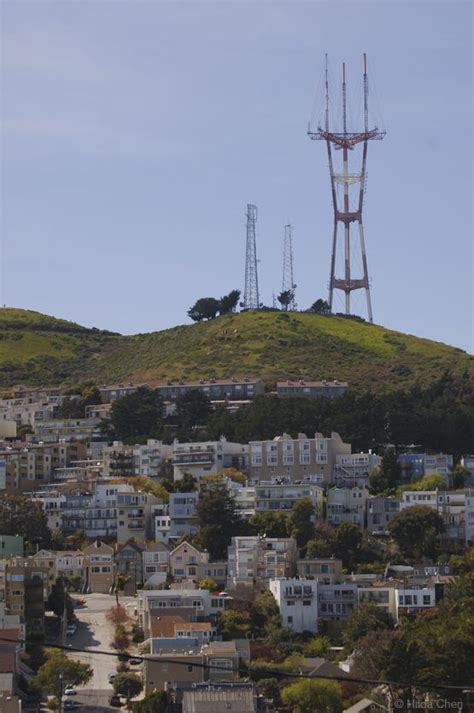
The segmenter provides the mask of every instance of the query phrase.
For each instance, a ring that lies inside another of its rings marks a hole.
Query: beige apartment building
[[[325,437],[317,432],[312,439],[302,433],[298,434],[298,438],[294,439],[286,433],[271,440],[250,442],[249,465],[249,478],[252,483],[263,481],[275,482],[281,479],[304,482],[312,482],[318,484],[327,484],[333,481],[334,466],[338,455],[351,455],[351,445],[343,441],[337,432],[332,432],[330,437]]]
[[[84,585],[87,592],[94,593],[110,593],[115,581],[115,573],[114,548],[98,540],[84,549]]]

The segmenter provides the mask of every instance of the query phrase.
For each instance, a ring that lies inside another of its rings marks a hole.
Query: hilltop
[[[165,380],[241,376],[261,376],[271,387],[277,379],[309,377],[346,380],[356,389],[371,387],[374,391],[403,389],[416,383],[427,384],[447,369],[457,375],[466,371],[474,377],[474,359],[458,348],[386,329],[380,326],[336,316],[266,311],[226,315],[213,320],[150,333],[125,336],[102,330],[86,328],[75,323],[26,310],[3,308],[0,312],[0,385],[4,387],[20,383],[32,385],[75,384],[90,380],[99,383],[123,381],[146,382],[152,385]]]

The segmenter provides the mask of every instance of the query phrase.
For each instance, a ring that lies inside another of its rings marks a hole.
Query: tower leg
[[[362,221],[359,221],[359,229],[360,243],[362,258],[364,277],[366,297],[367,307],[367,311],[369,322],[373,322],[373,317],[372,310],[370,289],[368,273],[366,250],[365,249],[365,242],[363,226]]]
[[[333,238],[331,260],[330,276],[329,285],[329,306],[331,313],[333,306],[333,288],[335,277],[335,266],[336,254],[337,238],[337,234],[338,224],[336,219],[334,223]]]
[[[345,241],[344,245],[345,263],[345,281],[346,285],[345,296],[345,310],[346,314],[350,314],[350,283],[351,279],[350,260],[350,224],[346,220],[345,225]],[[348,170],[348,152],[347,148],[343,148],[343,165],[344,187],[344,211],[346,215],[349,213],[349,193]]]

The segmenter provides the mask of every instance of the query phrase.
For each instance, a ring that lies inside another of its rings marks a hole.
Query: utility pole
[[[367,174],[367,162],[368,142],[372,140],[382,140],[386,132],[375,126],[369,129],[369,88],[367,70],[367,55],[363,53],[363,109],[364,125],[362,130],[352,130],[348,125],[348,112],[346,66],[342,63],[342,127],[331,126],[330,104],[327,53],[325,57],[325,112],[323,125],[319,124],[316,131],[308,130],[308,136],[313,140],[321,140],[326,142],[329,167],[334,218],[329,285],[329,307],[333,310],[334,290],[342,290],[345,296],[345,314],[351,314],[351,291],[365,289],[368,321],[373,322],[372,306],[363,223],[363,208]],[[363,276],[354,278],[352,273],[351,252],[351,237],[350,228],[352,223],[357,223],[358,227],[360,252]],[[344,227],[344,277],[336,278],[336,260],[338,240],[338,227],[341,222]],[[359,172],[351,173],[349,169],[349,152],[354,150],[359,144],[363,145]],[[335,172],[333,157],[333,151],[342,151],[342,172]],[[338,189],[342,185],[343,197],[342,207],[338,202]]]

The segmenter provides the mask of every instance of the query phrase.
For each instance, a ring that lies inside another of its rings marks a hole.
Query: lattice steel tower
[[[329,284],[329,305],[332,311],[334,289],[342,290],[345,294],[345,314],[351,314],[351,291],[365,289],[368,320],[373,321],[369,278],[362,217],[366,176],[368,141],[373,140],[382,140],[386,133],[375,126],[369,129],[369,113],[368,102],[369,88],[367,70],[367,58],[364,52],[363,59],[363,109],[364,125],[363,130],[348,130],[348,117],[346,71],[345,62],[342,66],[342,127],[337,130],[330,115],[330,104],[327,57],[325,71],[325,107],[324,126],[318,125],[316,131],[307,130],[311,140],[322,140],[326,142],[328,157],[334,215],[334,223]],[[352,277],[350,226],[354,221],[358,224],[363,277]],[[339,223],[344,224],[344,278],[336,278],[336,259]],[[349,151],[353,151],[358,144],[362,144],[361,166],[358,173],[349,173]],[[336,151],[342,149],[342,173],[337,173],[334,169],[332,148]],[[342,208],[338,203],[338,186],[342,186],[343,196]]]
[[[283,259],[282,286],[282,292],[289,291],[291,290],[293,295],[291,301],[288,306],[288,309],[295,311],[296,309],[295,291],[297,286],[294,281],[293,256],[292,233],[292,226],[289,224],[284,226],[284,236]]]
[[[256,244],[256,233],[257,207],[252,204],[247,204],[247,211],[246,215],[247,219],[246,250],[245,283],[244,296],[242,306],[246,309],[258,309],[260,305],[259,297],[258,278]]]

